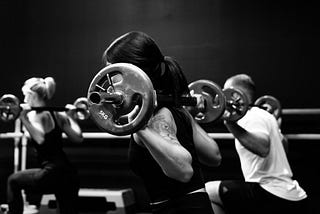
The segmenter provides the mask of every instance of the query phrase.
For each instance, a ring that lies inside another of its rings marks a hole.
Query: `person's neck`
[[[31,107],[42,107],[46,106],[46,103],[44,102],[37,102],[32,104],[34,105]]]

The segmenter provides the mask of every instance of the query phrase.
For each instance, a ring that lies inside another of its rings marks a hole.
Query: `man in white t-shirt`
[[[245,180],[235,180],[211,181],[206,183],[206,189],[210,197],[215,214],[224,213],[270,213],[274,214],[293,213],[307,213],[307,194],[292,177],[293,175],[282,143],[285,139],[281,133],[278,122],[272,114],[258,107],[252,106],[254,99],[255,85],[250,76],[243,74],[239,74],[229,78],[225,83],[224,88],[228,88],[232,87],[241,90],[247,97],[251,106],[244,117],[236,122],[224,121],[227,128],[235,137],[235,146],[240,159],[242,172]]]

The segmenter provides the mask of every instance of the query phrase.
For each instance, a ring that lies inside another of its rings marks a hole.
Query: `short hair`
[[[252,103],[255,97],[256,87],[254,82],[250,76],[246,74],[239,74],[232,76],[225,81],[231,81],[232,84],[236,86],[238,86],[245,89],[248,94],[246,95],[249,96],[249,100],[250,98]]]

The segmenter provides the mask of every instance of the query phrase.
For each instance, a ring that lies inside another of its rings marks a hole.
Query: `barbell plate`
[[[19,117],[21,111],[20,102],[18,98],[14,95],[10,94],[4,94],[0,99],[0,120],[6,122],[8,122],[14,120]]]
[[[76,108],[76,110],[73,116],[73,118],[75,118],[79,120],[85,120],[89,118],[90,116],[88,100],[86,97],[78,97],[73,104]]]
[[[276,120],[277,119],[281,116],[282,110],[282,108],[279,100],[274,97],[270,95],[265,95],[260,97],[255,101],[255,105],[263,109],[264,109],[275,116]]]
[[[148,76],[139,68],[134,65],[126,63],[115,63],[108,66],[99,71],[93,79],[88,90],[88,100],[90,116],[97,125],[99,127],[103,130],[111,134],[122,136],[123,135],[127,135],[137,131],[147,124],[148,121],[151,117],[156,104],[156,99],[152,83]],[[107,103],[102,100],[98,103],[92,102],[89,97],[93,93],[118,93],[123,95],[123,102],[119,105]],[[132,113],[137,105],[139,110],[132,120],[123,120],[128,114]]]
[[[224,111],[225,107],[225,98],[223,93],[220,87],[215,83],[209,80],[207,80],[201,79],[203,80],[198,80],[193,82],[189,84],[189,89],[190,91],[194,90],[194,94],[201,94],[203,97],[205,101],[205,106],[204,110],[199,112],[196,108],[191,107],[187,108],[192,110],[190,111],[196,113],[192,114],[197,122],[202,123],[207,123],[212,122],[216,120],[221,117]]]
[[[245,94],[241,91],[235,88],[224,88],[223,91],[226,101],[226,108],[223,117],[225,120],[232,121],[236,121],[242,118],[246,113],[249,107],[249,105],[248,100]]]

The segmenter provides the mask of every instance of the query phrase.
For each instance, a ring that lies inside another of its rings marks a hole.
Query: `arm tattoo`
[[[164,138],[173,142],[178,142],[176,136],[175,130],[173,124],[171,124],[167,121],[163,115],[156,115],[149,121],[148,126],[153,129],[160,134]]]

